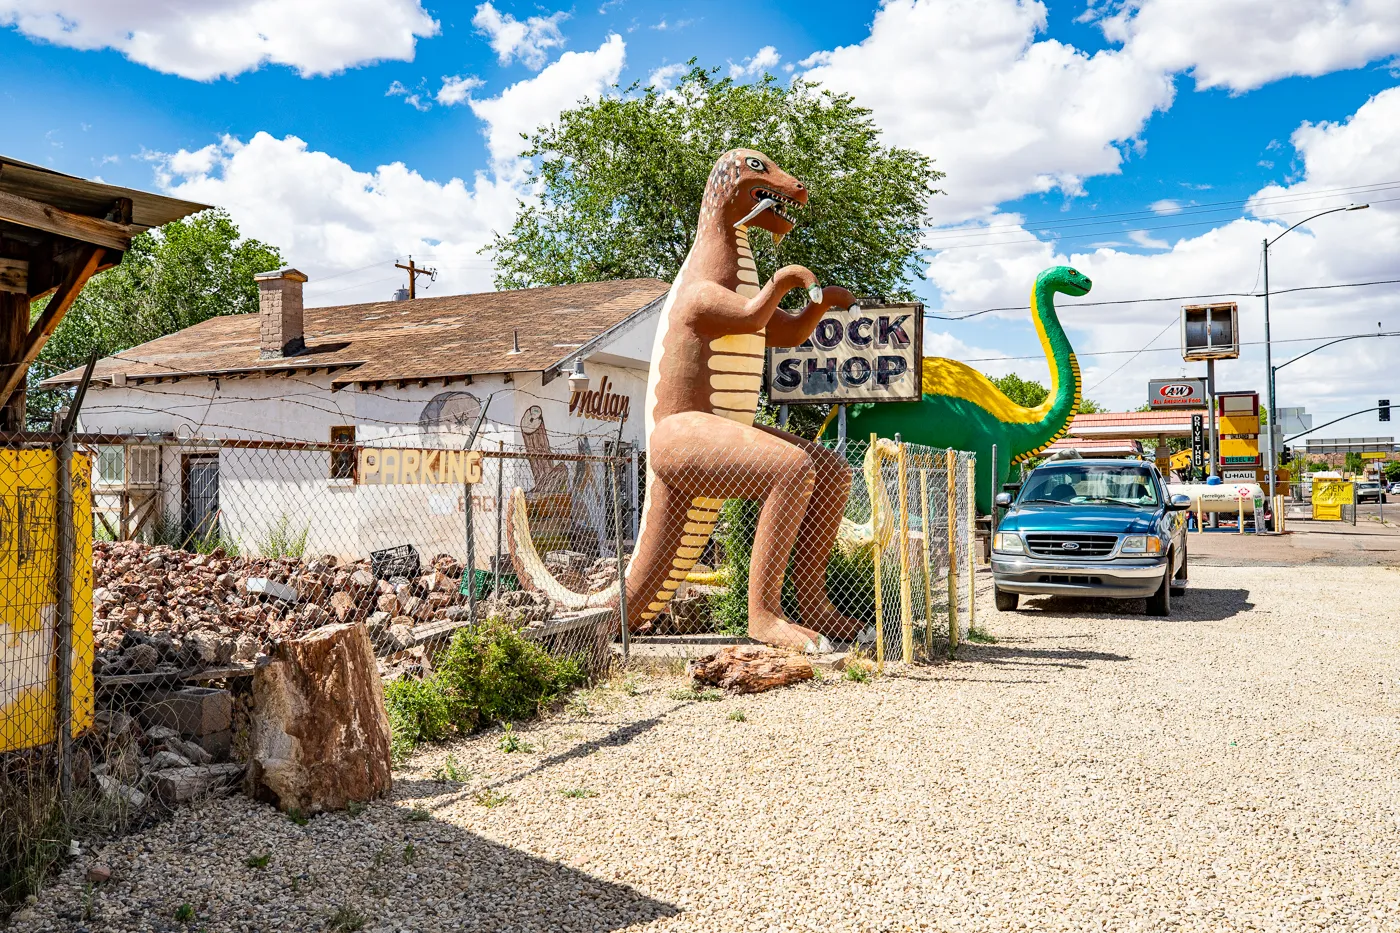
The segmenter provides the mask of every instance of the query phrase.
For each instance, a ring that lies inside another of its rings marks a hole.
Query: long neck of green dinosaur
[[[1037,278],[1031,294],[1031,313],[1049,363],[1051,383],[1049,394],[1041,404],[1029,410],[1034,419],[1023,425],[1024,430],[1016,433],[1021,435],[1013,445],[1013,457],[1031,456],[1063,435],[1082,399],[1082,385],[1079,367],[1068,340],[1055,312],[1054,300],[1055,288],[1048,276],[1043,275]]]

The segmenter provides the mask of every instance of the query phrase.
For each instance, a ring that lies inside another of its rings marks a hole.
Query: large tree
[[[833,93],[799,80],[785,86],[769,76],[752,85],[716,77],[718,70],[697,67],[692,59],[690,72],[670,91],[633,85],[620,93],[584,102],[528,137],[524,156],[532,160],[539,202],[523,205],[509,233],[497,234],[485,249],[495,261],[497,286],[511,288],[632,277],[674,278],[691,245],[708,173],[721,153],[738,146],[759,149],[807,185],[812,196],[795,229],[776,251],[768,237],[754,238],[759,268],[768,275],[780,264],[797,263],[811,268],[823,283],[844,285],[858,296],[911,297],[910,284],[923,276],[918,254],[935,183],[942,177],[929,158],[913,150],[884,146],[870,114],[848,95]]]
[[[217,316],[258,311],[258,292],[253,275],[282,265],[281,252],[274,246],[241,237],[238,228],[224,211],[215,208],[137,236],[120,264],[94,278],[81,293],[31,367],[28,421],[32,426],[46,426],[69,395],[66,391],[36,390],[38,381],[82,365],[93,350],[105,357]],[[36,301],[31,315],[37,317],[44,304]]]
[[[1049,394],[1049,390],[1042,384],[1035,380],[1023,379],[1013,372],[1004,376],[990,379],[992,383],[1013,402],[1024,407],[1032,408],[1041,404]],[[1082,413],[1096,413],[1106,410],[1092,399],[1082,398],[1078,410]]]

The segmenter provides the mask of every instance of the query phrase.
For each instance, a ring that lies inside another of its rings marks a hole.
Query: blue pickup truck
[[[1169,615],[1172,596],[1184,596],[1188,570],[1186,515],[1191,503],[1187,496],[1170,496],[1158,470],[1150,463],[1133,460],[1052,460],[1029,472],[1015,498],[1004,492],[995,497],[997,506],[1008,509],[993,537],[992,566],[996,607],[1004,612],[1016,609],[1020,595],[1065,595],[1113,598],[1146,598],[1147,615]]]

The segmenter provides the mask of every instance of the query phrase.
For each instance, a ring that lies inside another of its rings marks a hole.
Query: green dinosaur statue
[[[1011,465],[1034,456],[1064,435],[1081,401],[1081,373],[1069,342],[1055,314],[1054,292],[1077,297],[1090,292],[1090,279],[1072,268],[1057,265],[1039,274],[1031,293],[1031,313],[1050,364],[1051,389],[1043,403],[1030,409],[1014,403],[983,374],[958,361],[942,358],[924,359],[922,374],[922,398],[919,402],[855,405],[848,410],[848,437],[863,440],[873,432],[885,438],[900,434],[904,441],[936,447],[972,451],[977,455],[976,503],[980,512],[989,512],[992,504],[992,446],[996,446],[998,478],[1006,479]]]

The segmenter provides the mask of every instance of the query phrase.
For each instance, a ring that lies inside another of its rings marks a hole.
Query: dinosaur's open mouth
[[[752,195],[755,202],[759,202],[766,198],[776,202],[770,209],[776,216],[790,224],[795,226],[796,222],[795,218],[784,210],[782,206],[788,206],[799,209],[802,205],[795,199],[763,187],[755,187],[752,191]]]

